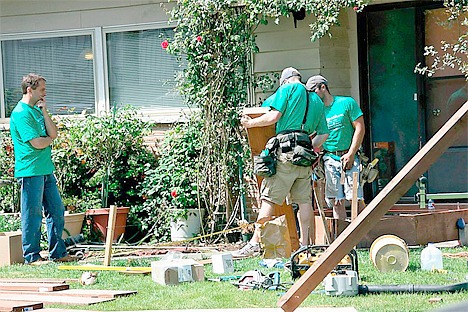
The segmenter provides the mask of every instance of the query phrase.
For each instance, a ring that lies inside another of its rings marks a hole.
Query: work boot
[[[26,264],[36,266],[44,265],[52,262],[44,258],[40,257],[40,259],[39,257],[36,261],[32,262]]]
[[[242,258],[246,257],[255,256],[259,255],[261,251],[260,246],[259,244],[253,244],[249,242],[244,246],[244,247],[237,251],[232,252],[232,256],[235,258]]]

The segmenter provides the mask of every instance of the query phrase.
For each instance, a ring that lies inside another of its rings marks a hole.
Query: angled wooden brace
[[[380,219],[407,191],[414,183],[446,150],[458,136],[467,134],[468,110],[468,100],[401,170],[341,234],[322,255],[280,299],[277,304],[285,311],[294,311],[321,282],[327,275],[340,261],[368,232]]]

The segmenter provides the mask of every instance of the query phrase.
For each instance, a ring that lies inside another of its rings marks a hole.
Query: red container
[[[91,209],[86,212],[86,216],[92,217],[94,230],[100,233],[100,237],[102,242],[106,241],[107,232],[107,228],[109,217],[110,208],[102,208],[98,209]],[[125,233],[126,224],[127,220],[127,216],[130,208],[128,207],[118,207],[117,209],[116,220],[115,224],[113,241],[116,241],[121,235]]]

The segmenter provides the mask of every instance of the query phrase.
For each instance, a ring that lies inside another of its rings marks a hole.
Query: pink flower
[[[201,42],[202,41],[202,37],[201,36],[197,36],[196,39],[196,41]]]
[[[178,195],[176,190],[172,190],[171,193],[170,193],[173,198],[176,198],[177,196]]]
[[[360,9],[358,8],[360,7],[357,6],[353,7],[354,12],[355,11],[358,11]]]
[[[161,42],[161,46],[163,49],[167,49],[169,45],[169,42],[166,40],[165,40]]]

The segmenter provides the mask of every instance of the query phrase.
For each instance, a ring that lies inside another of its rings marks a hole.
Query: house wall
[[[280,18],[279,23],[275,24],[273,20],[269,21],[268,25],[261,25],[256,32],[256,40],[259,50],[253,57],[253,70],[255,75],[260,75],[275,71],[279,76],[283,68],[291,66],[296,68],[301,72],[303,83],[312,75],[322,74],[329,80],[331,94],[350,95],[358,99],[358,87],[359,83],[357,65],[357,40],[355,11],[344,12],[339,16],[340,26],[333,26],[331,30],[332,37],[325,36],[313,43],[310,38],[311,34],[309,25],[313,22],[314,17],[308,14],[303,21],[297,21],[297,28],[294,28],[294,18]],[[268,90],[255,89],[255,101],[258,103],[262,101],[274,91],[278,85],[277,84]]]
[[[163,0],[115,0],[99,1],[83,0],[79,1],[67,0],[38,1],[18,0],[0,0],[0,30],[2,34],[27,32],[36,31],[45,31],[90,28],[101,26],[127,25],[133,24],[168,21],[168,17],[164,8],[170,9],[174,4]],[[163,9],[160,5],[164,5]]]

